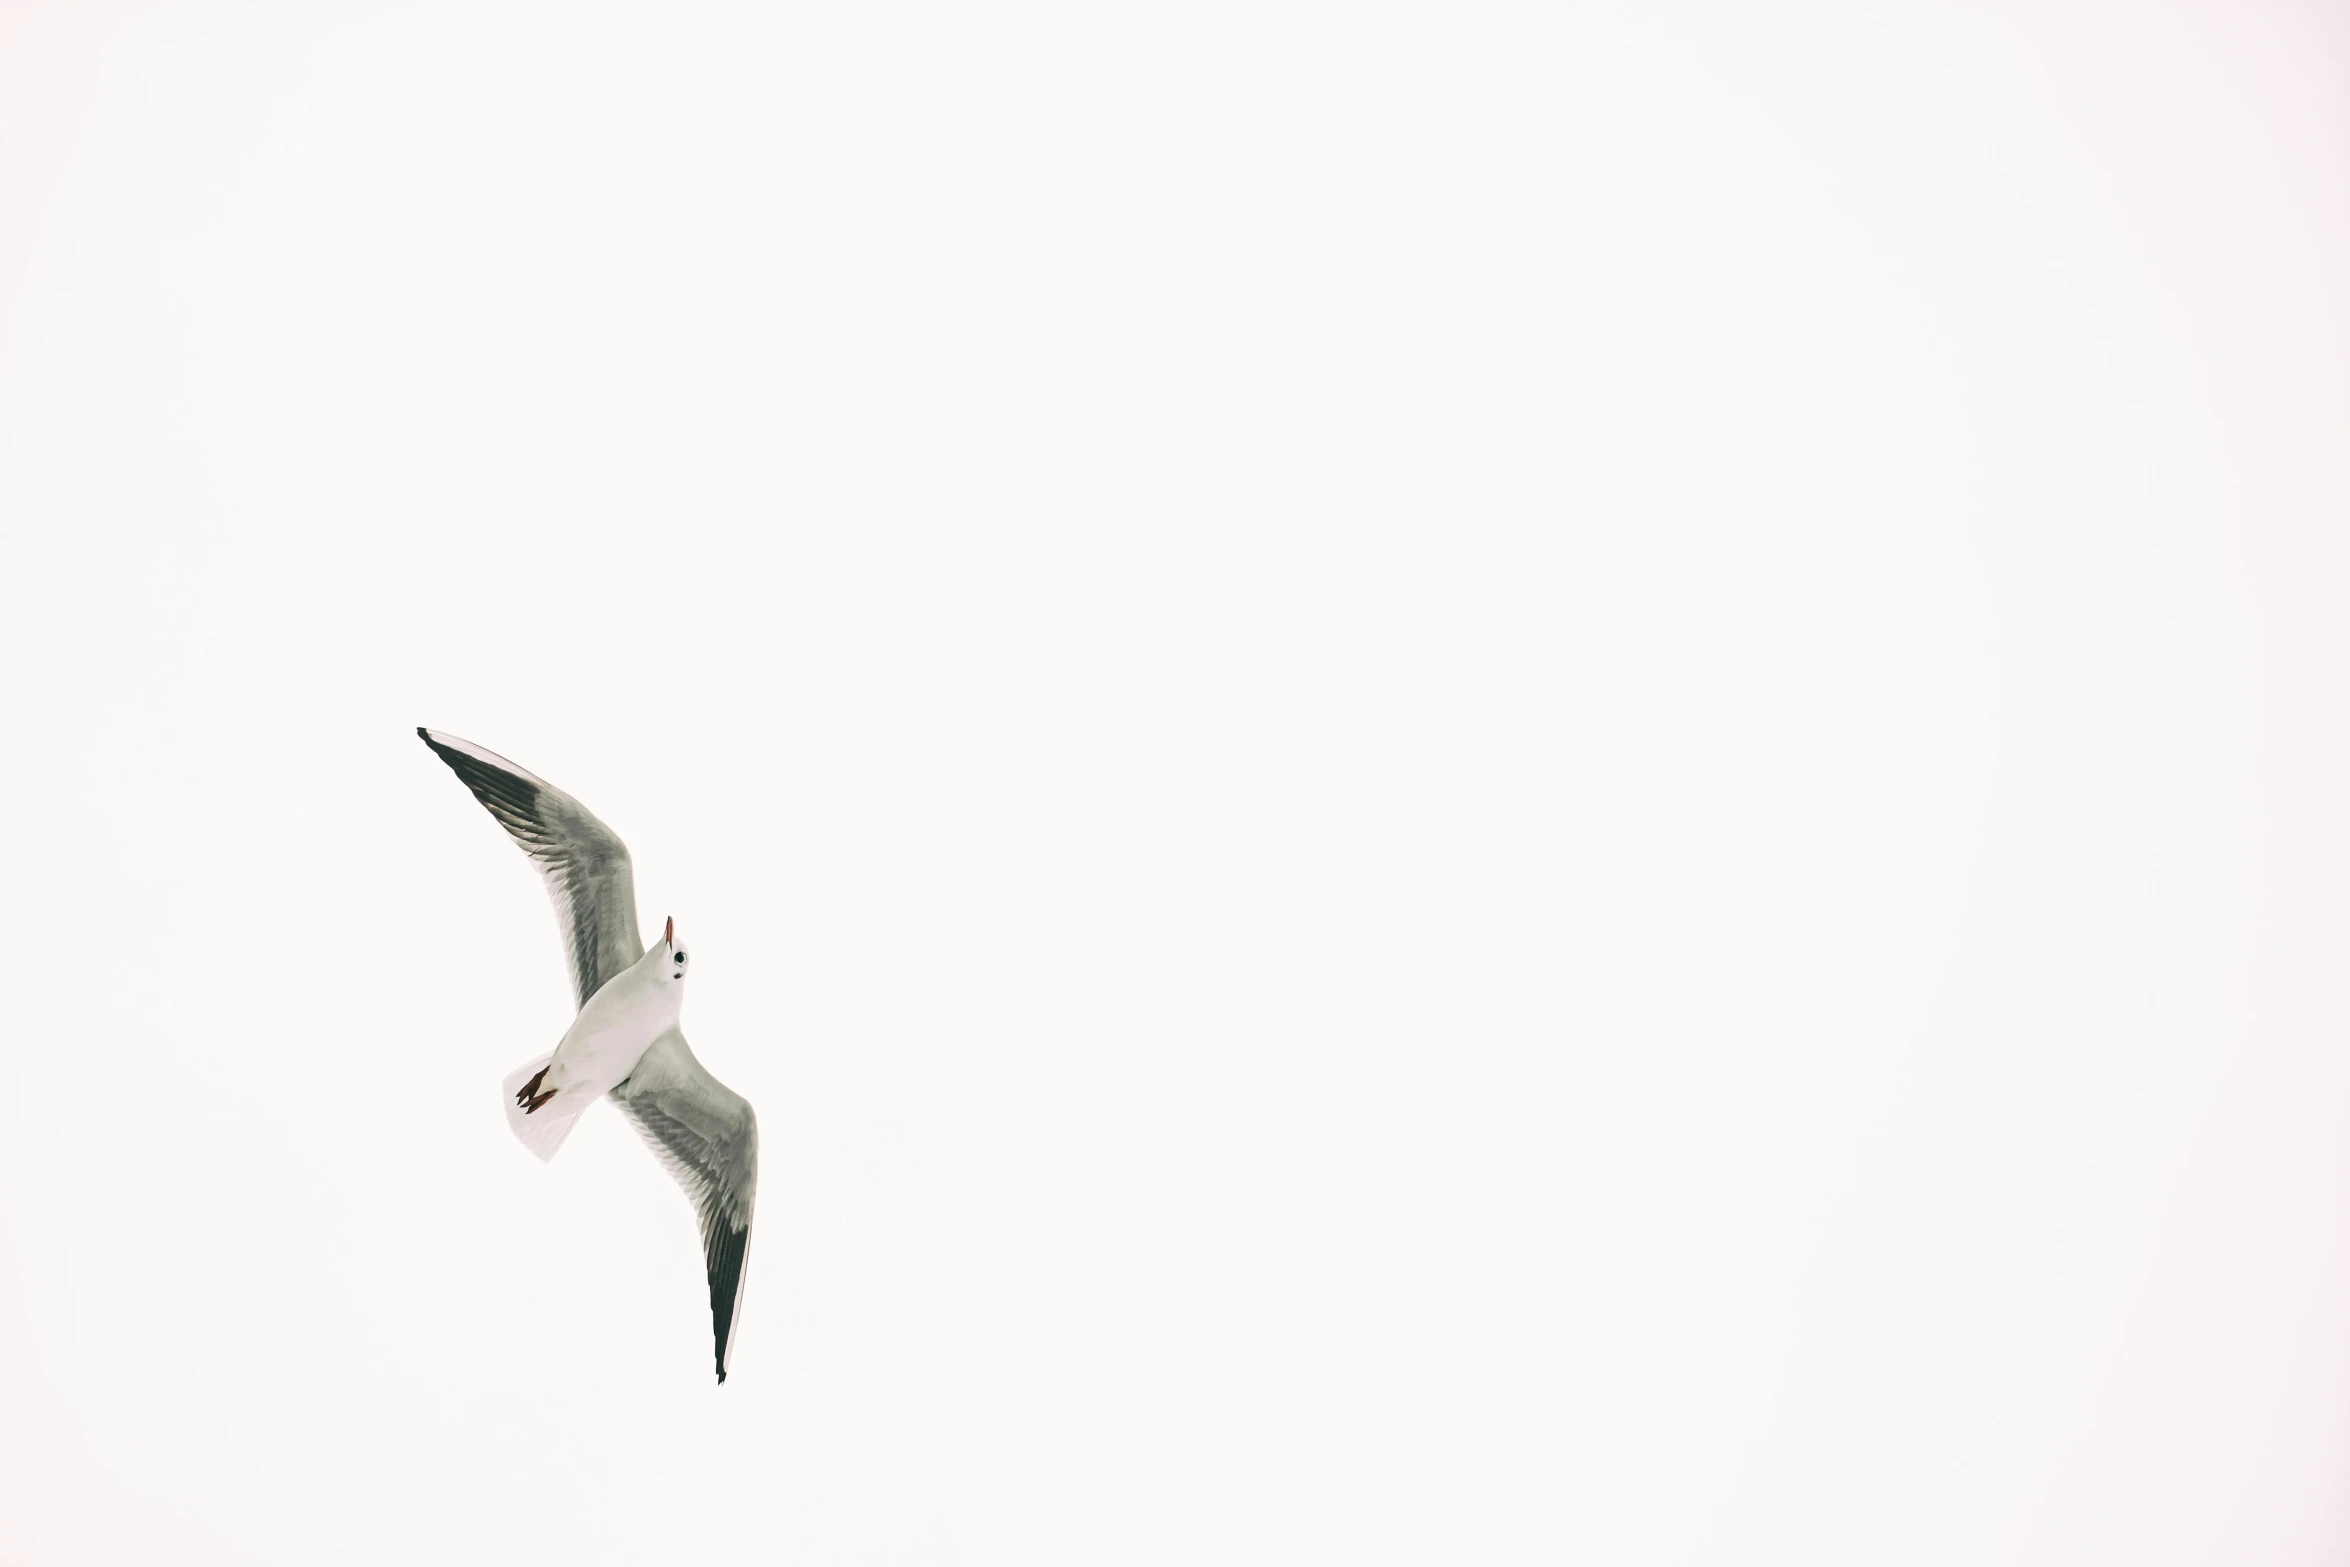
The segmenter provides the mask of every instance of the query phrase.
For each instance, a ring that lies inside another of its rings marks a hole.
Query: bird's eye
[[[675,955],[675,962],[681,965],[686,962],[686,955],[682,950]]]

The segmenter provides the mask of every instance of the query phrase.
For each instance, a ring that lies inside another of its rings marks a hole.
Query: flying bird
[[[630,855],[620,838],[571,796],[502,757],[461,739],[422,727],[417,732],[535,863],[545,879],[571,970],[577,1015],[554,1049],[520,1065],[504,1081],[505,1115],[517,1138],[542,1161],[551,1160],[587,1107],[607,1096],[628,1118],[696,1206],[705,1256],[719,1384],[727,1379],[733,1330],[741,1303],[756,1180],[756,1122],[751,1106],[706,1071],[688,1048],[678,1022],[690,963],[670,918],[657,945],[640,944]]]

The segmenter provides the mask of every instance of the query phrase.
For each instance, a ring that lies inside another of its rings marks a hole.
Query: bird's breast
[[[676,1024],[676,1008],[654,987],[623,986],[616,983],[599,992],[579,1014],[557,1050],[552,1065],[566,1084],[579,1084],[600,1093],[627,1077],[654,1040]]]

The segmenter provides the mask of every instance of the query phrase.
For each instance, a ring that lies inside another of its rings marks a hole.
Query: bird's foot
[[[529,1098],[524,1105],[525,1113],[532,1113],[550,1100],[555,1097],[556,1090],[549,1090]]]
[[[545,1076],[548,1068],[542,1067],[516,1094],[516,1102],[530,1108],[536,1108],[530,1102],[538,1090],[541,1082]]]

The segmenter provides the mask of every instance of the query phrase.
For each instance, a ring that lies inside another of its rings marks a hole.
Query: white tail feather
[[[586,1095],[566,1094],[544,1104],[536,1111],[526,1113],[517,1096],[524,1085],[550,1064],[551,1051],[522,1064],[507,1076],[503,1085],[503,1099],[507,1121],[519,1141],[543,1162],[550,1161],[593,1099]]]

